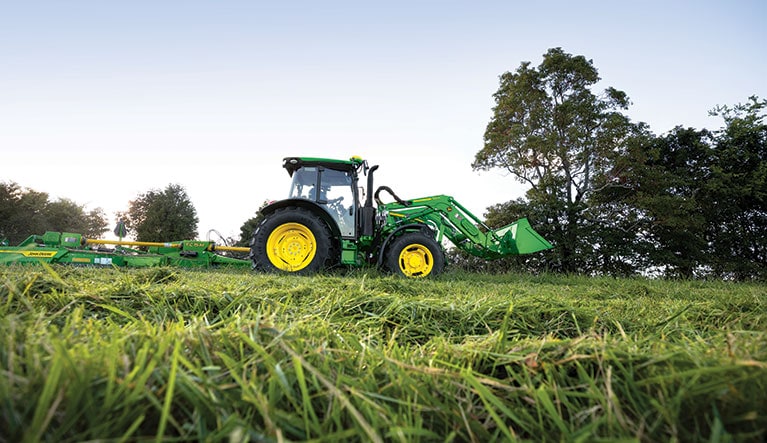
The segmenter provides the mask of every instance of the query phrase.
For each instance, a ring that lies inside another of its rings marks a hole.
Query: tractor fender
[[[297,207],[309,210],[325,222],[330,229],[335,239],[340,239],[341,234],[337,223],[324,207],[310,200],[299,198],[291,198],[272,202],[260,210],[261,214],[265,217],[267,217],[276,211],[283,208],[290,207]]]
[[[410,223],[412,224],[403,225],[398,227],[387,235],[380,246],[376,264],[378,267],[382,267],[386,249],[392,240],[398,237],[402,234],[406,232],[422,231],[427,232],[429,236],[434,237],[436,236],[435,232],[427,225],[418,223]]]

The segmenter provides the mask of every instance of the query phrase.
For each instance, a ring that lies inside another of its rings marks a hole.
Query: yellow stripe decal
[[[0,250],[0,253],[20,254],[26,257],[45,258],[50,258],[56,255],[57,251],[45,251],[23,250]]]

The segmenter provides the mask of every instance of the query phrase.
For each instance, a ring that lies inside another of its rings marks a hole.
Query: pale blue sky
[[[487,206],[522,196],[526,188],[499,172],[472,172],[470,165],[483,140],[500,74],[528,61],[536,66],[551,46],[592,59],[606,85],[625,91],[634,102],[627,115],[661,134],[678,125],[716,129],[722,122],[706,114],[714,105],[744,102],[750,94],[767,97],[767,2],[761,1],[560,1],[538,2],[495,1],[283,2],[237,1],[0,1],[0,179],[108,211],[125,210],[136,195],[174,182],[184,186],[198,211],[200,238],[213,228],[233,237],[264,200],[284,198],[289,178],[281,167],[282,156],[299,155],[344,158],[357,154],[380,166],[377,183],[388,185],[405,199],[442,193],[452,195],[480,217]]]

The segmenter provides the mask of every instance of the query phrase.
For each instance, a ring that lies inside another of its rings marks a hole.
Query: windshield
[[[289,198],[302,198],[314,201],[324,207],[336,221],[343,237],[351,237],[355,235],[355,213],[356,207],[355,203],[352,177],[350,172],[314,167],[302,167],[293,174],[292,183]]]
[[[293,174],[291,187],[289,197],[292,198],[303,198],[315,200],[313,194],[310,196],[310,191],[314,192],[318,178],[318,170],[314,167],[306,167],[298,170]]]

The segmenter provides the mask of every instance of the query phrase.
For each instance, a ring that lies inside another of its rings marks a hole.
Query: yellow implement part
[[[172,243],[150,242],[127,241],[117,240],[89,239],[84,239],[85,244],[109,244],[113,245],[136,246],[144,246],[149,247],[153,246],[160,247],[181,248],[181,242]]]
[[[223,246],[220,246],[216,245],[213,250],[220,251],[242,252],[250,252],[250,248],[248,247]]]
[[[183,246],[183,242],[170,242],[166,243],[158,242],[146,242],[134,241],[114,240],[92,239],[84,239],[85,244],[106,244],[113,245],[132,246],[155,247],[180,248]],[[239,252],[250,252],[250,247],[220,246],[211,244],[207,249],[208,250]]]

